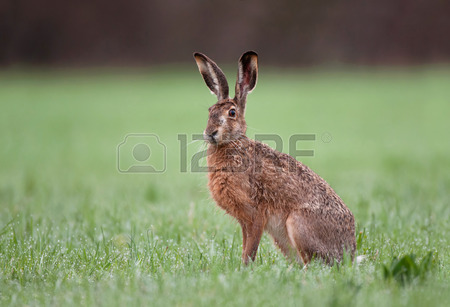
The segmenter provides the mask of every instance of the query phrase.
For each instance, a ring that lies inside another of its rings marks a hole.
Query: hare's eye
[[[235,117],[236,113],[235,109],[230,109],[229,112],[229,116],[231,117]]]

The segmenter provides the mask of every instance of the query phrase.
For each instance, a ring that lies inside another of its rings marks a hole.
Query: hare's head
[[[217,64],[206,56],[200,53],[194,53],[194,57],[205,82],[212,93],[216,95],[218,99],[217,103],[209,108],[209,117],[207,126],[204,132],[204,137],[206,141],[212,144],[218,145],[238,139],[246,134],[246,123],[244,118],[246,101],[247,94],[251,92],[256,85],[258,68],[257,61],[257,54],[251,50],[242,55],[239,61],[238,74],[235,89],[235,96],[232,100],[229,96],[229,87],[225,76]]]

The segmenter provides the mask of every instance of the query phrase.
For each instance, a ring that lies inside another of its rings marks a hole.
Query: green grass
[[[195,306],[201,305],[426,306],[447,306],[450,302],[450,119],[450,69],[433,67],[407,69],[286,71],[262,68],[257,89],[249,96],[247,112],[248,135],[274,133],[282,136],[286,153],[289,136],[296,133],[314,133],[317,141],[299,142],[298,147],[314,150],[314,156],[299,158],[328,181],[354,213],[357,222],[358,252],[369,257],[360,267],[346,263],[331,268],[314,263],[306,270],[287,262],[266,236],[262,240],[256,262],[245,268],[240,263],[241,237],[238,225],[215,206],[209,197],[204,173],[180,172],[180,144],[178,134],[188,134],[188,157],[204,148],[201,142],[191,142],[190,135],[203,132],[207,118],[207,107],[214,102],[194,65],[184,70],[163,69],[143,71],[51,71],[41,72],[3,71],[0,77],[0,305],[116,305],[172,305]],[[122,174],[117,171],[117,147],[128,133],[156,133],[167,147],[167,171],[162,174]],[[327,132],[332,137],[330,142],[321,141]],[[235,70],[229,70],[230,81],[234,82]],[[405,282],[395,274],[410,275]]]

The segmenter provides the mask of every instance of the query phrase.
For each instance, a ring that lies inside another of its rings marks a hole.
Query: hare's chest
[[[208,185],[212,196],[218,206],[225,210],[229,214],[237,218],[249,215],[254,209],[248,204],[251,204],[249,192],[249,187],[248,180],[246,179],[244,174],[236,174],[224,172],[215,172],[209,174],[209,181]]]

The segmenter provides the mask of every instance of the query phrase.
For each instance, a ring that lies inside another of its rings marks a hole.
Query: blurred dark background
[[[199,51],[206,53],[217,60],[235,60],[244,50],[253,49],[264,55],[265,62],[281,65],[305,65],[326,64],[403,65],[450,62],[450,0],[382,0],[374,1],[352,0],[345,1],[325,0],[286,0],[270,1],[242,0],[238,1],[198,0],[137,0],[117,1],[95,0],[0,0],[0,65],[5,66],[20,64],[30,65],[75,66],[138,66],[192,61],[192,52]]]

